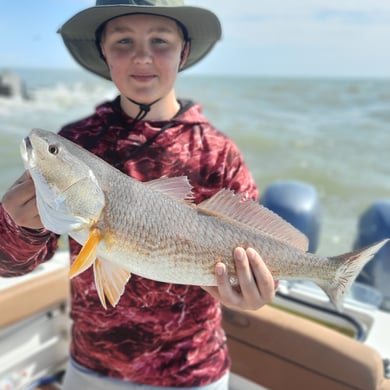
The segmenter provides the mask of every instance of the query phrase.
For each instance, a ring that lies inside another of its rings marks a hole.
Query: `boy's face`
[[[150,103],[169,94],[173,89],[174,84],[181,61],[180,57],[184,44],[181,30],[175,21],[164,17],[142,14],[127,15],[116,18],[108,22],[103,33],[101,43],[102,50],[109,68],[112,80],[123,95],[141,103]]]

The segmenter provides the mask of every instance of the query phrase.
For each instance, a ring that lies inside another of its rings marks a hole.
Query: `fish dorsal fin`
[[[305,235],[272,211],[250,199],[248,200],[243,200],[243,195],[234,193],[230,190],[223,189],[210,198],[204,201],[197,206],[199,210],[219,216],[224,216],[233,219],[238,222],[244,224],[272,237],[304,251],[308,250],[308,240]]]
[[[184,200],[187,202],[192,203],[193,199],[192,187],[189,181],[187,176],[183,176],[173,177],[162,176],[161,178],[149,181],[144,183],[150,188],[154,190],[158,191],[176,200],[182,201]]]

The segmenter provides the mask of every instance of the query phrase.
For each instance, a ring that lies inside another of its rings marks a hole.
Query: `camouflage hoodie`
[[[104,375],[134,382],[159,386],[199,386],[214,382],[227,372],[230,365],[224,332],[221,327],[221,312],[219,303],[199,287],[170,284],[152,281],[133,275],[127,285],[117,307],[106,310],[101,306],[93,280],[93,273],[90,269],[71,280],[71,317],[73,321],[72,331],[71,354],[77,363]],[[228,188],[252,198],[257,199],[257,188],[238,149],[231,140],[214,128],[202,115],[200,106],[187,101],[180,101],[182,109],[171,121],[135,121],[123,112],[117,99],[98,106],[93,115],[63,128],[60,134],[94,153],[125,173],[141,181],[147,181],[164,176],[176,176],[187,175],[194,188],[195,199],[197,203],[211,196],[222,188]],[[30,271],[53,255],[57,244],[57,236],[47,231],[33,231],[16,226],[0,205],[0,276],[16,276]],[[81,247],[77,243],[70,239],[71,262],[75,258]]]

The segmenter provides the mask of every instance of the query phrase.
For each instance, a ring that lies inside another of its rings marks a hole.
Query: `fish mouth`
[[[22,141],[20,147],[20,151],[24,164],[26,168],[29,168],[29,163],[31,159],[32,150],[33,150],[32,144],[30,139],[27,135]]]

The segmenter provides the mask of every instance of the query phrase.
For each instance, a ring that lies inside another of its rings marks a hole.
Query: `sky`
[[[244,2],[239,0],[187,0],[186,4],[208,8],[217,14],[221,21],[223,30],[223,38],[203,61],[186,72],[196,74],[284,76],[291,77],[363,77],[390,78],[390,0],[253,0]],[[94,5],[94,0],[58,0],[16,1],[0,0],[0,69],[18,67],[79,68],[68,53],[56,31],[66,20],[81,10]]]

